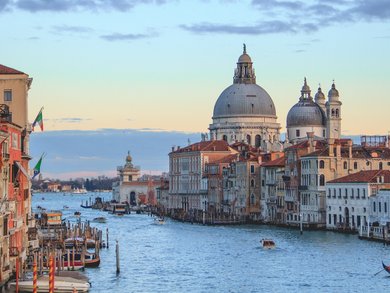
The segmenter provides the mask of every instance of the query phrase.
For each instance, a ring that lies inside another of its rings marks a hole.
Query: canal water
[[[109,229],[109,248],[101,250],[101,263],[99,268],[89,268],[84,271],[92,284],[91,292],[386,292],[390,285],[390,275],[383,271],[375,276],[373,275],[382,269],[381,260],[390,264],[390,246],[358,239],[356,235],[347,235],[330,232],[313,232],[305,231],[301,236],[298,230],[255,225],[235,226],[205,226],[174,221],[168,219],[165,225],[155,225],[151,216],[132,214],[119,217],[102,211],[80,208],[81,202],[97,196],[110,199],[111,193],[89,193],[85,195],[63,195],[63,193],[39,193],[33,195],[33,207],[41,206],[47,209],[62,210],[65,205],[69,208],[63,210],[63,217],[72,222],[78,221],[73,215],[75,211],[81,211],[81,220],[91,220],[96,217],[103,216],[107,218],[107,223],[91,224],[103,230]],[[262,250],[259,241],[263,238],[273,238],[278,246],[275,250]],[[120,255],[120,274],[116,275],[115,244],[116,239],[119,243]]]

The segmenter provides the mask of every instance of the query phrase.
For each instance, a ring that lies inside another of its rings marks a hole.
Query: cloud
[[[207,23],[191,25],[181,25],[180,27],[185,30],[195,33],[201,34],[208,33],[221,33],[228,34],[251,35],[258,35],[274,33],[289,32],[296,32],[293,24],[281,21],[266,21],[254,26],[239,26],[220,24],[213,24]]]
[[[128,11],[138,5],[143,4],[163,4],[168,1],[162,0],[15,0],[16,1],[5,1],[10,7],[12,2],[14,8],[32,12],[48,11],[57,12],[80,11],[78,10],[96,11],[105,10]]]
[[[356,6],[349,10],[349,12],[365,18],[367,20],[390,20],[390,1],[386,0],[378,0],[368,1],[358,0]]]
[[[56,123],[81,123],[83,122],[93,120],[89,118],[82,118],[72,117],[74,118],[69,117],[67,118],[55,118],[51,119],[49,118],[45,118],[45,120]]]
[[[252,0],[252,5],[262,9],[282,8],[293,9],[302,9],[303,6],[304,8],[304,3],[300,1],[288,1],[268,0]]]
[[[93,31],[94,30],[88,27],[78,26],[74,26],[62,25],[60,26],[54,26],[52,27],[55,33],[69,32],[72,33],[88,33]]]
[[[131,34],[111,33],[113,34],[99,36],[99,37],[108,41],[130,41],[134,40],[145,39],[155,37],[158,35],[156,33],[144,34]]]

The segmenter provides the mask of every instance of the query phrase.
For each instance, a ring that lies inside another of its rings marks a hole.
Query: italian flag
[[[40,111],[34,121],[32,125],[32,129],[34,132],[34,126],[35,128],[36,124],[39,124],[41,131],[43,131],[43,116],[42,114],[43,106]]]

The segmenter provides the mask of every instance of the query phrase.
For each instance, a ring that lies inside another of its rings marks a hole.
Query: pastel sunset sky
[[[284,133],[287,112],[298,100],[304,76],[315,95],[319,83],[326,94],[334,79],[342,102],[342,134],[387,134],[390,130],[390,119],[388,113],[390,106],[390,0],[320,0],[316,1],[260,0],[237,1],[233,0],[154,0],[1,0],[0,5],[0,31],[2,38],[0,49],[1,63],[29,74],[34,80],[29,96],[29,115],[31,122],[42,106],[44,106],[45,131],[75,130],[124,129],[192,133],[206,132],[211,120],[214,104],[221,92],[232,83],[233,73],[244,42],[254,63],[258,83],[270,94],[275,104],[279,122]]]

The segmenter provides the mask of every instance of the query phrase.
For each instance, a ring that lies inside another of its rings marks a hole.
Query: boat
[[[74,216],[79,217],[80,217],[81,213],[82,212],[77,211],[75,213],[74,211]]]
[[[165,222],[164,218],[160,217],[154,219],[154,223],[158,225],[162,225],[166,223]]]
[[[95,248],[96,244],[95,240],[90,238],[87,238],[86,240],[82,237],[72,237],[64,240],[65,246],[65,248],[69,249],[83,245],[85,243],[88,249],[89,248]]]
[[[93,219],[93,222],[100,223],[106,223],[106,218],[104,217],[97,217]]]
[[[100,259],[99,255],[94,252],[90,252],[86,251],[84,255],[84,265],[82,262],[82,254],[78,252],[77,251],[74,255],[74,259],[75,267],[98,267],[100,264]],[[68,259],[68,255],[66,252],[64,255],[64,267],[67,268],[68,266],[67,257]],[[70,261],[69,264],[70,269],[72,269],[73,254],[71,251],[69,254]]]
[[[271,239],[263,239],[260,241],[263,248],[266,249],[274,249],[276,246],[275,242]]]
[[[98,254],[89,252],[86,252],[84,258],[84,263],[85,267],[98,267],[100,264],[100,258]]]
[[[72,192],[72,194],[87,194],[87,190],[84,188],[76,188],[78,189],[74,189]]]
[[[78,292],[88,292],[90,288],[90,284],[88,282],[71,277],[55,276],[54,289],[55,293],[60,293],[75,292],[75,290]],[[49,292],[49,276],[43,276],[37,279],[37,292]],[[33,292],[33,279],[29,280],[18,280],[18,286],[19,292]],[[12,290],[16,290],[16,282],[12,282],[9,284]]]
[[[127,211],[127,205],[122,203],[112,203],[111,206],[111,210],[113,214],[122,215],[124,215]]]
[[[383,262],[382,260],[382,263],[384,270],[390,274],[390,265],[388,266],[386,266]]]

